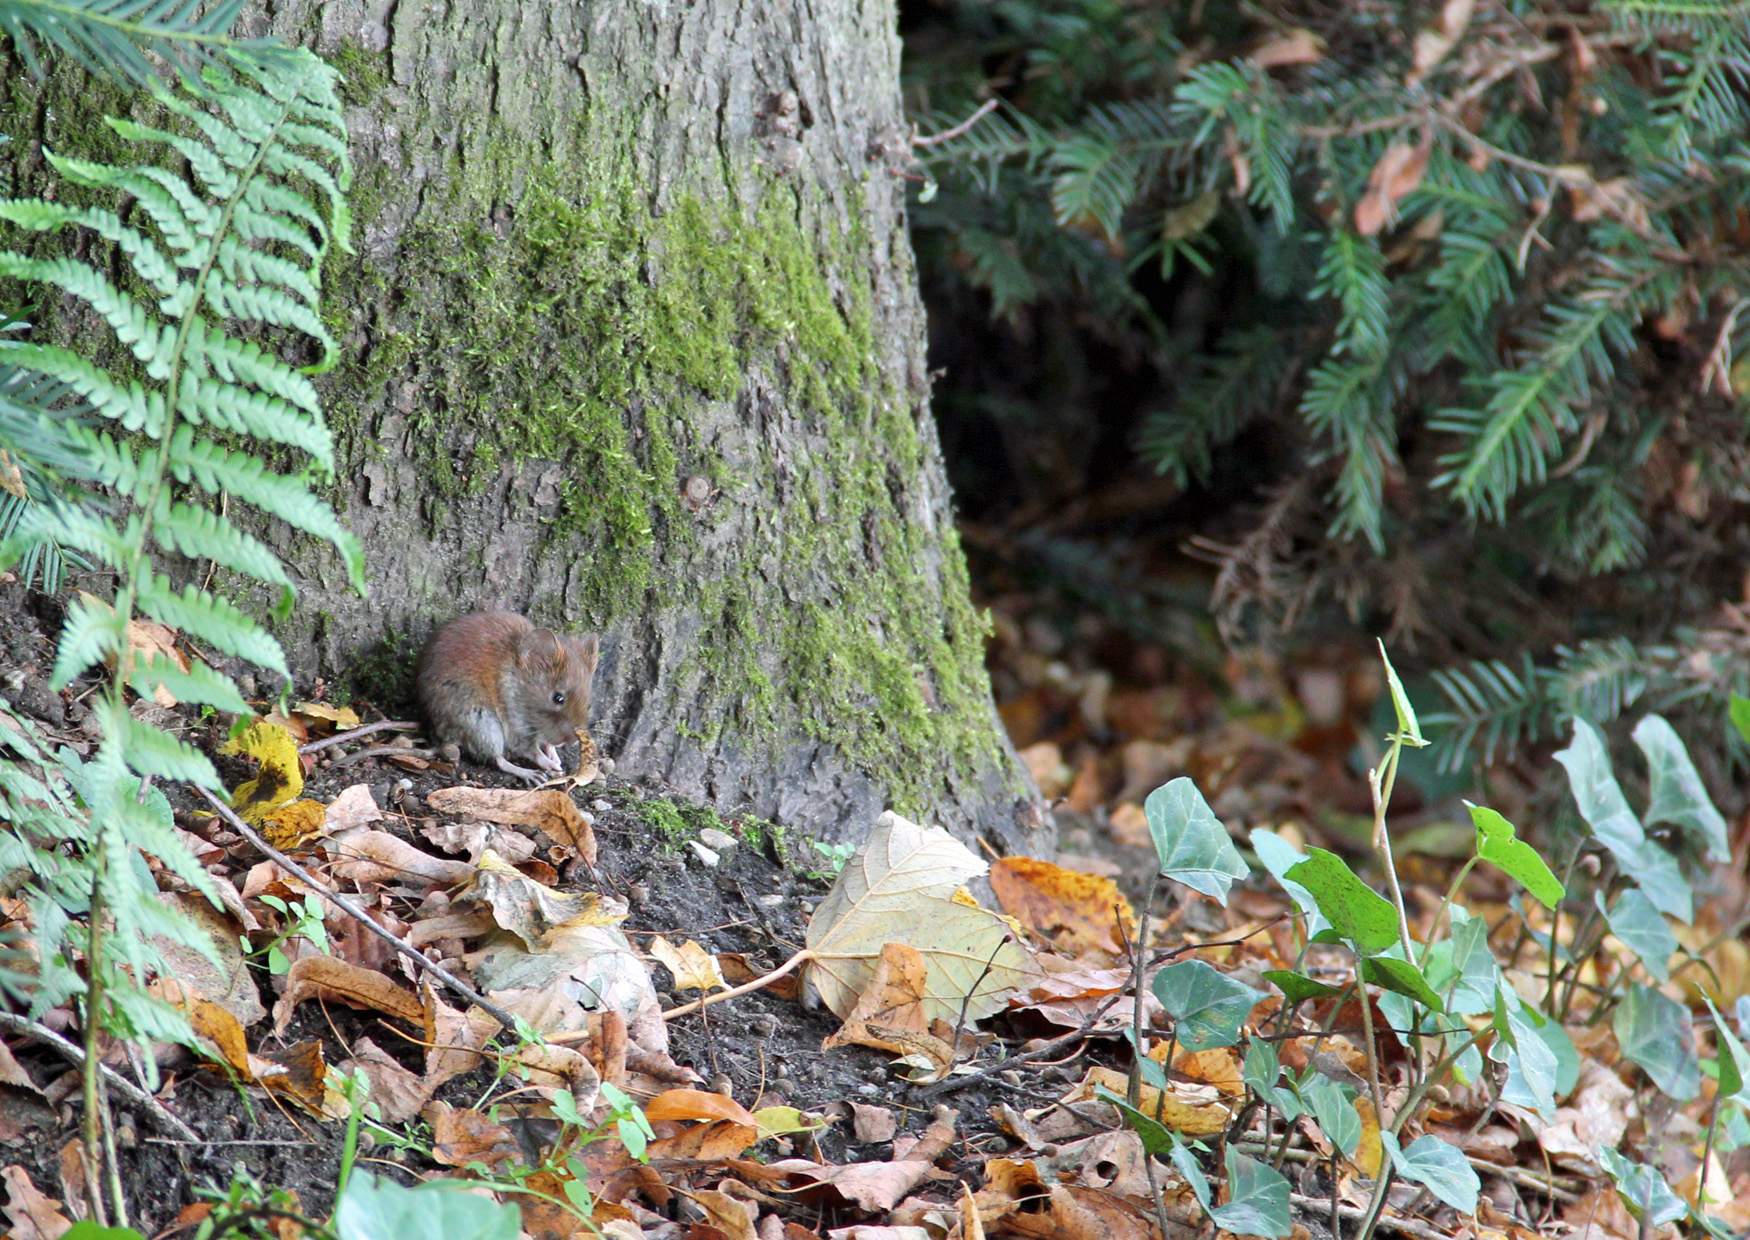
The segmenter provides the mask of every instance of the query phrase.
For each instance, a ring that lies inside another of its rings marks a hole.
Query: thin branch
[[[403,731],[417,730],[420,725],[415,721],[382,720],[330,736],[299,747],[298,752],[304,754],[312,753],[336,745],[379,732],[392,730]]]
[[[945,131],[932,135],[914,135],[911,140],[913,148],[927,148],[952,140],[965,134],[984,117],[1000,105],[1000,100],[994,97],[987,100],[965,120]]]
[[[108,1066],[100,1064],[100,1071],[106,1084],[142,1110],[148,1121],[156,1128],[188,1143],[204,1144],[194,1130],[171,1113],[151,1095]],[[12,1013],[0,1011],[0,1028],[6,1028],[49,1048],[77,1067],[83,1068],[86,1055],[76,1044],[44,1026]]]
[[[275,863],[391,945],[399,954],[501,1023],[506,1030],[516,1029],[516,1018],[507,1010],[489,1000],[370,917],[361,906],[318,881],[308,870],[269,844],[228,806],[206,789],[197,787],[197,791],[229,825]]]

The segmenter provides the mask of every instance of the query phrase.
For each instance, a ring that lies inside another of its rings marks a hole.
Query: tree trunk
[[[346,462],[335,499],[368,551],[372,597],[352,598],[332,554],[287,543],[303,589],[284,642],[299,669],[342,669],[374,653],[356,687],[381,697],[437,621],[481,605],[508,606],[547,624],[605,634],[593,731],[620,770],[830,838],[858,834],[884,805],[1027,851],[1048,843],[1047,817],[995,719],[981,653],[986,623],[971,604],[928,401],[922,312],[903,214],[907,137],[897,86],[899,51],[892,0],[403,3],[395,0],[269,0],[272,30],[323,53],[347,75],[355,163],[355,255],[332,262],[326,292],[348,356],[323,389]]]

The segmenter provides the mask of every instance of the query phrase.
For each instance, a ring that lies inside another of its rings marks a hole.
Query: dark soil
[[[602,890],[626,901],[632,911],[623,928],[640,947],[654,934],[697,940],[712,952],[745,952],[756,969],[777,965],[801,945],[807,915],[830,882],[823,859],[804,841],[757,820],[719,820],[712,811],[668,798],[660,788],[627,786],[608,778],[573,795],[595,819]],[[191,1064],[172,1072],[159,1098],[203,1138],[198,1146],[174,1142],[117,1106],[132,1224],[149,1234],[169,1226],[203,1189],[223,1194],[241,1172],[265,1186],[293,1191],[304,1214],[325,1218],[332,1205],[345,1127],[286,1110],[257,1090],[240,1090],[209,1068]],[[819,1113],[853,1100],[898,1108],[900,1136],[921,1132],[937,1106],[890,1073],[888,1055],[852,1047],[823,1053],[820,1042],[840,1024],[830,1013],[756,993],[671,1022],[672,1057],[749,1107],[784,1104]],[[57,736],[77,744],[87,720],[81,699],[89,683],[54,694],[47,686],[59,606],[14,584],[0,584],[0,695]],[[63,1060],[24,1039],[7,1040],[23,1067],[56,1100],[53,1106],[0,1084],[0,1165],[21,1164],[42,1192],[64,1198],[59,1151],[78,1137],[77,1081]],[[410,773],[370,760],[338,770],[319,766],[307,780],[305,795],[325,802],[351,784],[367,782],[389,817],[380,826],[429,847],[413,833],[429,792],[461,782],[506,786],[507,778],[477,767]],[[1062,1092],[1069,1069],[1023,1070],[979,1081],[942,1099],[959,1111],[960,1156],[972,1161],[1006,1147],[988,1114],[996,1102],[1033,1107]],[[343,1008],[304,1004],[282,1040],[263,1023],[249,1031],[251,1048],[268,1050],[317,1038],[330,1064],[347,1057],[351,1042],[366,1035],[391,1052],[405,1041],[382,1022]],[[856,1145],[847,1122],[795,1142],[789,1153],[831,1162],[884,1159],[891,1145]],[[684,840],[708,824],[743,837],[714,867],[702,863]],[[408,1176],[448,1170],[380,1145],[363,1153],[373,1168],[398,1167]],[[475,1105],[492,1083],[484,1071],[447,1084],[438,1097],[457,1107]],[[218,721],[188,718],[188,738],[211,747],[223,735]],[[231,859],[238,872],[254,862],[245,845]],[[180,812],[193,808],[193,798],[171,791]],[[664,1008],[695,996],[661,994]],[[670,981],[664,968],[653,966],[659,988]],[[263,1005],[275,997],[261,974]],[[242,770],[220,767],[228,780]]]

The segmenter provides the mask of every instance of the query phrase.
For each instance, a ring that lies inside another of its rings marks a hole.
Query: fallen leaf
[[[137,662],[161,656],[185,674],[189,671],[188,659],[176,648],[177,632],[162,623],[135,619],[127,624],[127,646],[129,657]],[[151,697],[161,707],[170,708],[177,705],[177,700],[162,683],[154,686]]]
[[[427,805],[440,812],[474,817],[501,825],[528,826],[540,831],[555,843],[571,849],[588,865],[594,867],[597,855],[597,847],[592,828],[567,792],[545,789],[522,790],[456,787],[434,791],[426,797]]]
[[[8,1233],[10,1240],[58,1240],[72,1225],[72,1221],[60,1212],[61,1203],[37,1190],[22,1166],[10,1165],[0,1170],[0,1183],[4,1184],[7,1194],[4,1215],[10,1225]]]
[[[1406,84],[1412,86],[1419,82],[1433,66],[1445,58],[1462,38],[1470,23],[1476,0],[1444,0],[1434,23],[1418,32],[1414,41],[1412,56],[1412,68],[1406,79]]]
[[[258,762],[258,775],[240,784],[231,794],[231,805],[246,822],[257,824],[266,810],[289,803],[302,793],[303,777],[296,740],[283,728],[258,719],[226,741],[218,750],[222,754],[243,756]]]
[[[1027,857],[1004,857],[993,864],[990,871],[991,886],[1004,910],[1064,955],[1081,956],[1089,952],[1115,954],[1121,952],[1128,937],[1134,935],[1136,917],[1128,901],[1111,880],[1063,868],[1051,862]]]
[[[922,1000],[927,1018],[979,1020],[1001,1009],[1008,995],[1035,975],[1037,968],[1005,922],[986,909],[954,900],[958,884],[984,872],[986,865],[940,828],[924,828],[889,812],[883,814],[858,853],[849,861],[809,922],[807,946],[813,955],[804,981],[837,1016],[847,1017],[866,988],[886,942],[903,942],[921,951],[927,963],[926,992]]]
[[[1223,1129],[1232,1117],[1232,1109],[1221,1101],[1219,1092],[1211,1086],[1171,1082],[1165,1091],[1144,1083],[1141,1087],[1137,1109],[1172,1130],[1194,1136],[1210,1135]],[[1112,1069],[1096,1066],[1090,1068],[1082,1080],[1062,1100],[1067,1103],[1098,1102],[1100,1088],[1122,1097],[1126,1096],[1128,1081],[1126,1074]],[[1110,1114],[1115,1110],[1101,1101],[1100,1106]]]
[[[274,1030],[283,1037],[296,1006],[304,1000],[313,998],[341,1003],[357,1009],[374,1010],[403,1021],[416,1028],[423,1028],[426,1012],[416,997],[384,974],[326,956],[310,955],[294,961],[288,973],[286,990],[274,1006]]]
[[[1250,59],[1265,69],[1317,63],[1323,59],[1326,45],[1324,40],[1314,32],[1304,27],[1296,27],[1278,34],[1272,35],[1257,46],[1250,54]]]
[[[674,979],[674,988],[678,990],[697,990],[706,991],[729,988],[716,959],[694,940],[689,940],[677,947],[659,934],[651,942],[648,951],[668,969]]]

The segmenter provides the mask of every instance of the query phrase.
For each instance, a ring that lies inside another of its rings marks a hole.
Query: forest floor
[[[401,939],[416,944],[548,1036],[532,1044],[481,1020],[328,902],[323,934],[298,934],[299,904],[313,893],[181,789],[169,789],[180,825],[228,896],[214,939],[230,941],[224,969],[191,961],[179,981],[235,1018],[234,1039],[196,1022],[221,1050],[203,1062],[166,1047],[158,1103],[194,1131],[191,1142],[128,1110],[118,1129],[135,1227],[169,1235],[224,1215],[226,1194],[328,1217],[347,1145],[345,1072],[368,1076],[375,1117],[359,1140],[358,1167],[409,1184],[445,1178],[488,1180],[533,1237],[591,1234],[575,1206],[586,1184],[605,1234],[752,1237],[1086,1236],[1117,1240],[1210,1229],[1186,1181],[1157,1182],[1141,1140],[1098,1095],[1101,1086],[1123,1093],[1133,1015],[1130,945],[1157,863],[1143,800],[1169,778],[1189,774],[1233,833],[1240,822],[1363,857],[1372,820],[1363,771],[1383,703],[1383,680],[1363,647],[1296,666],[1228,660],[1218,682],[1184,672],[1158,644],[998,598],[993,675],[1005,724],[1056,812],[1061,834],[1052,864],[1002,863],[972,893],[1012,915],[1046,972],[1004,999],[987,1020],[930,1021],[867,1002],[847,1019],[801,1001],[792,979],[665,1022],[656,1014],[693,1001],[719,970],[729,985],[771,971],[800,949],[845,857],[760,820],[721,816],[654,786],[601,777],[536,801],[499,773],[404,752],[347,758],[390,737],[314,751],[295,761],[316,822],[262,829]],[[1565,1147],[1544,1148],[1524,1113],[1489,1103],[1487,1092],[1456,1091],[1430,1123],[1485,1172],[1478,1224],[1407,1183],[1394,1190],[1381,1224],[1405,1236],[1523,1237],[1554,1230],[1647,1240],[1608,1181]],[[0,1087],[0,1167],[14,1236],[57,1235],[19,1222],[77,1216],[77,1075],[40,1046],[18,1040]],[[1150,905],[1151,971],[1192,951],[1264,993],[1263,970],[1300,965],[1284,893],[1253,881],[1220,902],[1182,890]],[[0,583],[0,692],[60,743],[89,745],[83,686],[46,690],[58,613],[45,599]],[[1346,1158],[1307,1120],[1279,1131],[1296,1235],[1329,1236],[1332,1210],[1352,1233],[1379,1158],[1378,1131]],[[1202,1140],[1204,1166],[1219,1180],[1218,1133],[1245,1120],[1237,1050],[1191,1053],[1156,1036],[1150,1055],[1170,1071],[1181,1134]],[[1407,780],[1396,804],[1409,843],[1398,858],[1418,923],[1430,915],[1470,835]],[[1622,1083],[1635,1073],[1609,1049],[1592,1047],[1618,1088],[1588,1086],[1623,1134],[1695,1125],[1690,1116]],[[315,688],[276,723],[302,745],[354,720]],[[1343,1075],[1366,1065],[1339,1035],[1340,1063],[1318,1065],[1292,1037],[1279,1043],[1285,1065]],[[184,735],[217,755],[225,734],[215,718],[143,704],[181,722]],[[274,757],[261,747],[215,760],[233,790]],[[649,1135],[598,1086],[615,1081],[649,1112]],[[615,993],[619,1018],[588,1017],[580,995]],[[1479,873],[1481,906],[1505,909],[1503,884]],[[560,1092],[585,1111],[601,1106],[595,1130],[567,1120]],[[1160,1004],[1145,992],[1143,1027],[1161,1026]],[[903,988],[897,963],[868,985]],[[1719,1174],[1750,1186],[1738,1155]]]

